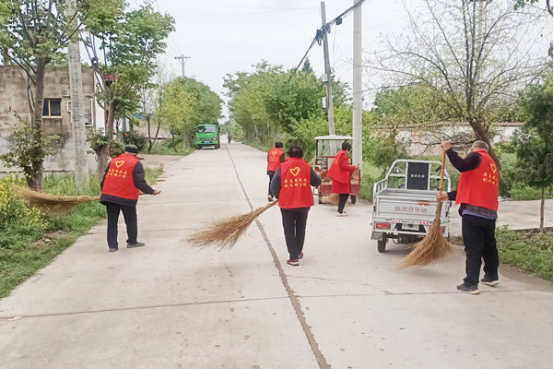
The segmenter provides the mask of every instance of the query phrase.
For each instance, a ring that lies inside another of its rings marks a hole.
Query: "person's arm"
[[[473,152],[470,153],[463,159],[459,156],[457,152],[450,148],[446,152],[451,163],[458,171],[463,172],[471,170],[478,168],[481,162],[481,156],[479,153]]]
[[[105,179],[109,171],[110,165],[110,163],[108,163],[108,164],[105,171],[103,178],[100,184],[101,188],[102,191],[103,188],[103,184],[104,186]]]
[[[135,186],[141,191],[146,194],[155,194],[156,191],[151,188],[147,183],[145,177],[145,172],[142,163],[138,162],[135,167],[133,173],[133,178]]]
[[[342,170],[346,171],[353,172],[356,170],[356,166],[350,165],[348,158],[348,155],[341,155],[340,159],[339,160],[339,166],[341,169]]]
[[[271,190],[275,198],[278,199],[279,197],[281,186],[281,168],[278,168],[273,177],[271,183]]]
[[[311,168],[310,185],[315,187],[321,185],[322,181],[321,179],[314,170],[315,169]]]
[[[283,163],[285,162],[285,154],[283,154],[285,153],[281,154],[280,158],[280,162]]]
[[[457,195],[457,191],[453,191],[449,192],[443,192],[437,193],[437,201],[447,201],[447,200],[451,201],[455,201]]]

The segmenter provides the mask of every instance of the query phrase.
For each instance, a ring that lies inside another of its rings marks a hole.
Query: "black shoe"
[[[457,286],[457,289],[471,294],[475,295],[479,294],[479,290],[477,285],[474,285],[468,286],[464,284],[460,284],[462,285]]]
[[[499,280],[498,278],[494,279],[490,278],[489,276],[485,275],[481,280],[482,283],[491,286],[495,286],[499,284]]]
[[[132,243],[127,243],[127,248],[135,248],[145,246],[145,243],[139,242],[138,242],[131,244]]]
[[[110,247],[109,250],[110,253],[118,251],[118,247]]]

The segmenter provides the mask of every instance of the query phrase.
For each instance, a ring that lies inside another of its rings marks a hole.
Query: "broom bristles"
[[[74,207],[80,204],[99,200],[99,197],[85,196],[62,196],[43,193],[27,188],[19,186],[14,186],[16,195],[21,198],[29,202],[31,206],[39,209],[47,213],[63,215],[72,211]]]
[[[419,242],[415,245],[413,249],[401,262],[400,269],[404,268],[418,266],[430,266],[435,264],[444,259],[449,253],[453,251],[452,245],[448,241],[442,234],[440,224],[440,211],[442,208],[442,203],[437,203],[437,211],[432,225],[427,235]]]
[[[214,246],[220,250],[232,248],[255,219],[261,214],[271,207],[277,204],[278,200],[275,201],[246,214],[239,215],[215,221],[214,223],[207,224],[203,226],[186,238],[186,242],[198,247],[203,248]]]

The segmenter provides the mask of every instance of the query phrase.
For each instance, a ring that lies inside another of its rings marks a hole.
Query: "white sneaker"
[[[340,213],[337,212],[336,216],[339,217],[347,217],[348,215],[346,212]]]

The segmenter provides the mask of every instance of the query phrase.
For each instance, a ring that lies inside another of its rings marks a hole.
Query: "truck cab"
[[[198,124],[195,129],[196,145],[196,149],[202,149],[203,147],[212,146],[216,149],[220,149],[220,128],[218,123],[206,123],[202,124]]]

